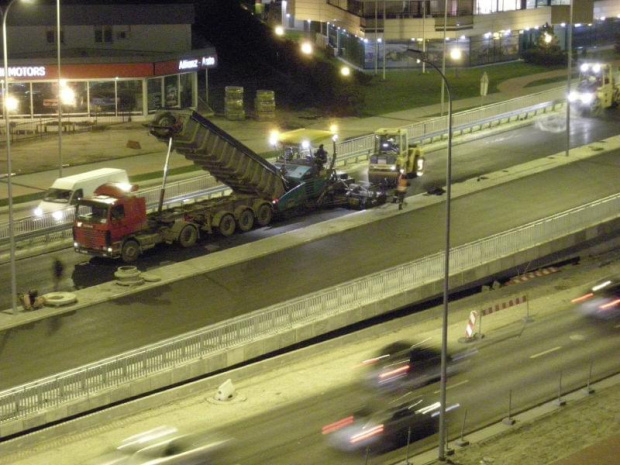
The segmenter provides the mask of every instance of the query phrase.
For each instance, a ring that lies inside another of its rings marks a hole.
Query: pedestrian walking
[[[409,184],[407,177],[403,170],[401,168],[397,183],[396,192],[398,199],[399,206],[399,210],[402,210],[404,202],[405,197],[407,193],[407,189]]]
[[[52,269],[54,284],[54,291],[58,291],[60,283],[64,276],[64,265],[59,258],[55,258],[53,262]]]

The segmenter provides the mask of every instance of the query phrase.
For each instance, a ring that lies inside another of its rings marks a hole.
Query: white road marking
[[[614,328],[620,328],[620,324],[616,325],[615,324]]]
[[[539,357],[553,352],[558,350],[562,348],[562,346],[559,346],[552,348],[534,355],[532,355],[531,354],[530,359],[534,359]]]
[[[458,386],[465,384],[469,382],[469,380],[465,380],[458,383],[449,385],[445,388],[447,389],[451,389]],[[435,391],[432,393],[436,394],[442,392],[439,390]]]

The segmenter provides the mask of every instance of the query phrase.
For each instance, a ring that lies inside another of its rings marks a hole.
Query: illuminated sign
[[[21,78],[22,77],[46,77],[46,68],[43,66],[20,66],[18,67],[8,67],[8,76],[11,77]],[[0,68],[0,77],[4,78],[5,74],[4,72],[4,68]]]
[[[206,68],[215,67],[216,65],[216,56],[202,56],[204,57],[197,58],[183,59],[179,61],[178,68],[180,70],[194,70]]]
[[[179,63],[179,69],[197,69],[198,67],[198,63],[199,63],[197,59],[192,59],[194,60],[181,60]]]

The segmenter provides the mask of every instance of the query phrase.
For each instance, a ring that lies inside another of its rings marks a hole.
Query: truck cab
[[[77,252],[93,254],[104,257],[115,258],[121,257],[124,243],[134,234],[145,229],[147,225],[146,203],[144,198],[133,194],[138,187],[115,183],[107,183],[96,189],[92,197],[79,200],[76,206],[75,220],[73,229],[74,247]]]
[[[620,102],[620,76],[618,72],[614,70],[613,65],[604,63],[583,63],[580,67],[579,81],[577,87],[569,93],[568,100],[581,114],[586,115],[597,116],[605,109],[617,106]]]

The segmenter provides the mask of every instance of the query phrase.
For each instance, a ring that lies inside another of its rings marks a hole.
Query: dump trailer
[[[144,252],[162,243],[176,243],[183,247],[193,246],[204,234],[232,235],[236,230],[249,232],[255,225],[267,226],[275,216],[292,211],[297,213],[328,206],[341,206],[360,209],[374,206],[385,201],[385,196],[382,192],[359,185],[345,175],[338,175],[333,169],[334,159],[329,169],[319,170],[311,157],[271,164],[213,123],[192,110],[167,110],[156,114],[149,126],[150,133],[174,150],[212,174],[218,180],[231,188],[232,194],[214,199],[203,200],[164,210],[161,204],[156,211],[148,212],[145,199],[135,195],[135,188],[127,189],[118,184],[107,184],[99,187],[91,197],[81,199],[77,205],[73,228],[74,248],[76,252],[133,262]]]
[[[570,92],[568,98],[570,102],[581,114],[586,115],[597,116],[605,109],[618,106],[620,103],[620,74],[614,65],[606,63],[585,63],[580,66],[579,82],[575,90]]]
[[[368,179],[370,183],[387,187],[395,187],[401,169],[410,180],[411,179],[423,175],[425,160],[421,149],[417,146],[410,147],[408,141],[407,130],[402,128],[383,128],[375,131],[375,138],[374,151],[369,160]]]

